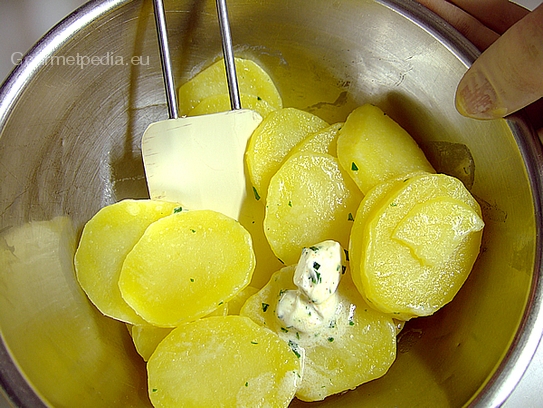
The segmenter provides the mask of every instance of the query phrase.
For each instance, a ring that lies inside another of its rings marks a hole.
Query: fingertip
[[[498,95],[491,82],[485,74],[475,65],[469,70],[468,70],[460,82],[456,92],[455,103],[457,111],[464,116],[479,119],[493,119],[502,117],[507,114],[507,109],[501,105]]]

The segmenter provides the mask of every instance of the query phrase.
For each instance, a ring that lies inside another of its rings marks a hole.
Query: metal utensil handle
[[[217,9],[222,41],[222,46],[225,63],[226,73],[232,110],[241,109],[241,104],[234,57],[230,27],[226,0],[216,0]]]
[[[166,21],[163,0],[153,0],[153,5],[160,53],[162,69],[165,87],[168,110],[170,119],[178,119],[178,108],[174,82],[168,42]]]

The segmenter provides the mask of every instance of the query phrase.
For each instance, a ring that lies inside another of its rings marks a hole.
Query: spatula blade
[[[201,116],[189,117],[167,120],[151,124],[144,133],[142,140],[142,153],[148,187],[151,199],[179,202],[188,209],[211,209],[237,219],[243,202],[247,194],[244,156],[248,140],[253,132],[263,119],[254,111],[242,109]]]

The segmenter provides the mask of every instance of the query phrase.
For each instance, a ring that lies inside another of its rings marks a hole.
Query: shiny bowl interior
[[[235,54],[257,60],[273,77],[287,105],[311,111],[331,123],[343,120],[353,108],[367,101],[378,105],[412,134],[438,170],[460,177],[481,203],[486,224],[482,252],[470,277],[454,301],[433,316],[409,322],[399,337],[397,361],[384,377],[313,406],[371,407],[414,407],[498,406],[509,395],[530,361],[543,330],[540,277],[541,241],[541,148],[532,130],[519,115],[507,121],[481,122],[460,117],[453,106],[456,83],[477,54],[474,48],[442,21],[413,2],[405,0],[240,0],[229,2]],[[147,196],[139,143],[147,124],[167,117],[151,2],[140,0],[90,1],[47,34],[22,61],[0,90],[0,379],[3,391],[14,406],[95,407],[148,406],[144,364],[135,352],[124,324],[103,317],[88,301],[74,279],[72,259],[81,227],[98,209],[117,200]],[[180,83],[221,55],[218,25],[213,0],[166,1],[175,77]]]

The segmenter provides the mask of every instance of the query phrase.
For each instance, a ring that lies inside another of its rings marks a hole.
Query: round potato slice
[[[337,241],[345,248],[347,248],[350,232],[356,211],[362,198],[362,194],[351,179],[340,168],[336,158],[326,154],[308,153],[301,153],[288,159],[270,181],[264,225],[264,231],[272,249],[278,258],[286,265],[295,264],[303,248],[329,239]]]
[[[427,174],[423,173],[395,183],[379,200],[374,200],[376,208],[369,208],[364,201],[357,214],[352,232],[350,256],[354,282],[364,296],[374,307],[399,319],[407,320],[414,317],[430,315],[452,300],[467,278],[478,255],[484,226],[479,205],[458,179],[441,174]]]
[[[342,166],[354,180],[364,194],[379,183],[417,171],[435,172],[416,142],[401,126],[377,107],[366,103],[351,112],[340,131],[337,143],[338,158]]]
[[[221,94],[219,95],[213,95],[204,99],[193,109],[188,114],[188,116],[193,116],[209,114],[228,111],[231,110],[231,105],[230,96],[226,94]],[[242,108],[252,110],[260,114],[263,119],[271,112],[277,109],[260,97],[255,95],[241,94],[240,96]]]
[[[339,132],[343,125],[343,123],[339,122],[331,125],[322,130],[308,136],[299,143],[292,149],[287,157],[287,159],[292,156],[299,153],[309,152],[329,154],[332,156],[337,157],[337,140]]]
[[[225,64],[223,59],[221,59],[199,73],[179,88],[179,115],[186,115],[205,99],[214,95],[228,95],[228,88],[226,76]],[[235,57],[236,71],[240,93],[257,97],[265,101],[274,108],[278,109],[282,108],[282,99],[275,85],[270,77],[263,68],[253,61]]]
[[[300,363],[298,358],[284,341],[271,331],[258,325],[248,318],[239,316],[225,316],[204,318],[190,323],[184,324],[175,329],[160,343],[147,364],[150,399],[155,407],[175,408],[180,407],[187,408],[256,407],[287,407],[294,396],[300,377]]]
[[[220,213],[209,210],[198,210],[177,213],[153,223],[126,257],[119,278],[119,285],[121,293],[126,302],[147,322],[160,327],[175,327],[181,323],[193,320],[208,314],[231,299],[249,284],[255,265],[255,258],[249,233],[236,221]]]
[[[180,208],[180,204],[147,200],[124,200],[103,208],[85,225],[74,260],[77,279],[89,298],[101,312],[107,316],[132,324],[144,324],[145,322],[123,299],[119,290],[118,281],[124,260],[126,256],[142,236],[149,225],[161,218],[170,215],[176,208]]]
[[[309,135],[329,126],[326,122],[313,114],[293,108],[285,108],[270,113],[262,122],[253,133],[248,144],[246,158],[249,175],[257,196],[266,197],[269,181],[279,168],[292,148]]]
[[[135,348],[139,355],[146,361],[148,360],[158,345],[172,330],[172,328],[163,328],[145,324],[147,325],[138,325],[130,326],[129,329]]]
[[[342,277],[337,290],[339,301],[334,321],[315,331],[301,332],[291,327],[285,327],[277,316],[278,301],[286,290],[297,289],[293,282],[295,266],[287,266],[274,274],[267,285],[247,300],[241,311],[241,315],[249,317],[259,324],[274,331],[284,340],[303,358],[304,364],[302,381],[296,393],[297,398],[306,401],[319,401],[330,395],[355,388],[361,384],[377,378],[385,374],[395,360],[396,352],[396,327],[392,317],[368,307],[351,280],[349,269]]]

